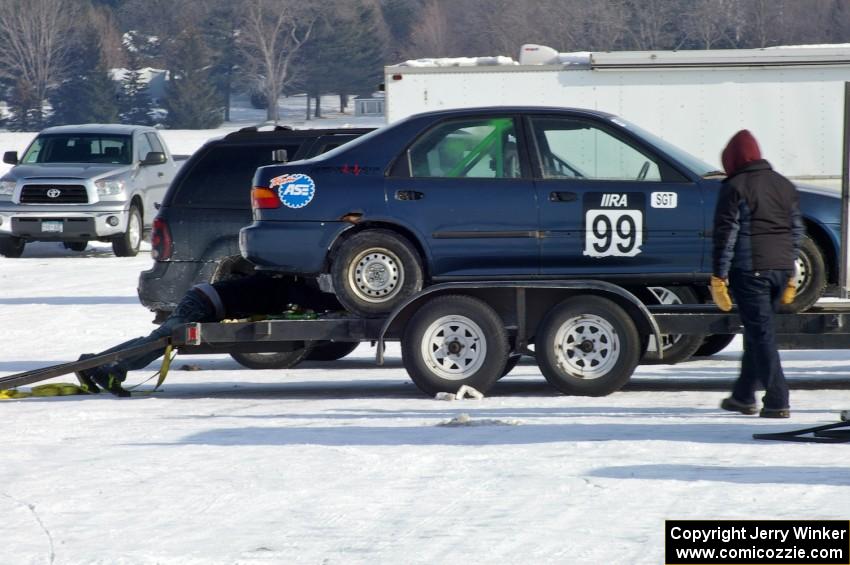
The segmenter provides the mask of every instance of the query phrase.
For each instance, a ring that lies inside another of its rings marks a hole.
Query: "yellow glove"
[[[728,292],[728,287],[725,280],[715,276],[712,276],[710,282],[710,291],[713,300],[720,310],[727,312],[731,310],[732,306],[732,302]]]
[[[796,282],[793,278],[789,279],[787,284],[781,295],[780,303],[783,305],[787,305],[792,304],[796,296],[797,287],[796,286]]]

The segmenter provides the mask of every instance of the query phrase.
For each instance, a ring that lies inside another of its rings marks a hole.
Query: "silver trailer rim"
[[[478,371],[486,360],[487,350],[486,338],[480,326],[469,318],[458,315],[449,315],[437,319],[425,330],[421,343],[421,354],[425,363],[434,374],[446,380],[457,381],[471,377]]]
[[[619,358],[621,349],[619,336],[612,325],[605,319],[599,316],[590,314],[583,314],[566,320],[559,328],[555,335],[554,342],[556,360],[559,367],[572,376],[588,380],[604,377],[614,368]]]
[[[404,273],[401,261],[397,255],[385,248],[370,248],[357,255],[350,265],[348,271],[349,284],[354,294],[361,300],[372,303],[380,303],[392,299],[400,290],[404,282]]]
[[[682,304],[682,302],[678,295],[665,287],[648,287],[661,305]],[[662,351],[666,351],[682,339],[682,335],[676,334],[661,334],[662,347]],[[647,347],[647,351],[658,351],[656,336],[650,336]]]
[[[132,249],[136,249],[140,246],[141,240],[141,221],[138,213],[129,215],[128,228],[129,242]]]

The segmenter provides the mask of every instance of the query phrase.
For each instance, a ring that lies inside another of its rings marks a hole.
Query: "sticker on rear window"
[[[305,206],[311,202],[315,194],[315,183],[308,175],[300,174],[289,174],[272,178],[270,182],[270,188],[276,191],[282,203],[289,208],[297,209]]]

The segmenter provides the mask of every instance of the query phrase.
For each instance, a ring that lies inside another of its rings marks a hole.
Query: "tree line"
[[[381,79],[383,66],[410,58],[516,54],[521,43],[541,43],[562,51],[749,48],[785,44],[837,43],[850,41],[850,0],[340,0],[331,2],[316,0],[0,0],[0,99],[7,103],[9,129],[36,130],[51,124],[94,122],[152,123],[155,119],[172,128],[213,128],[229,118],[230,98],[236,92],[247,94],[255,106],[266,109],[267,120],[279,121],[278,97],[298,92],[308,94],[307,115],[320,113],[319,96],[339,93],[341,109],[347,105],[346,95],[373,92]],[[168,71],[163,99],[152,101],[143,72],[147,67]],[[120,77],[111,70],[127,69]]]

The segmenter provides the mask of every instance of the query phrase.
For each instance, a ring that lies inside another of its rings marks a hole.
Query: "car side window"
[[[410,147],[407,154],[411,177],[466,178],[521,178],[521,171],[515,126],[512,118],[500,117],[458,120],[439,124],[426,133]]]
[[[150,143],[145,135],[137,135],[137,156],[139,160],[144,160],[147,156],[148,153],[154,151]]]
[[[568,118],[531,117],[533,134],[544,178],[569,179],[648,181],[662,181],[661,169],[656,158],[615,136],[608,131],[585,120]]]
[[[164,149],[162,145],[157,138],[156,134],[151,133],[144,134],[148,141],[152,149],[152,151],[157,152],[165,153]]]

